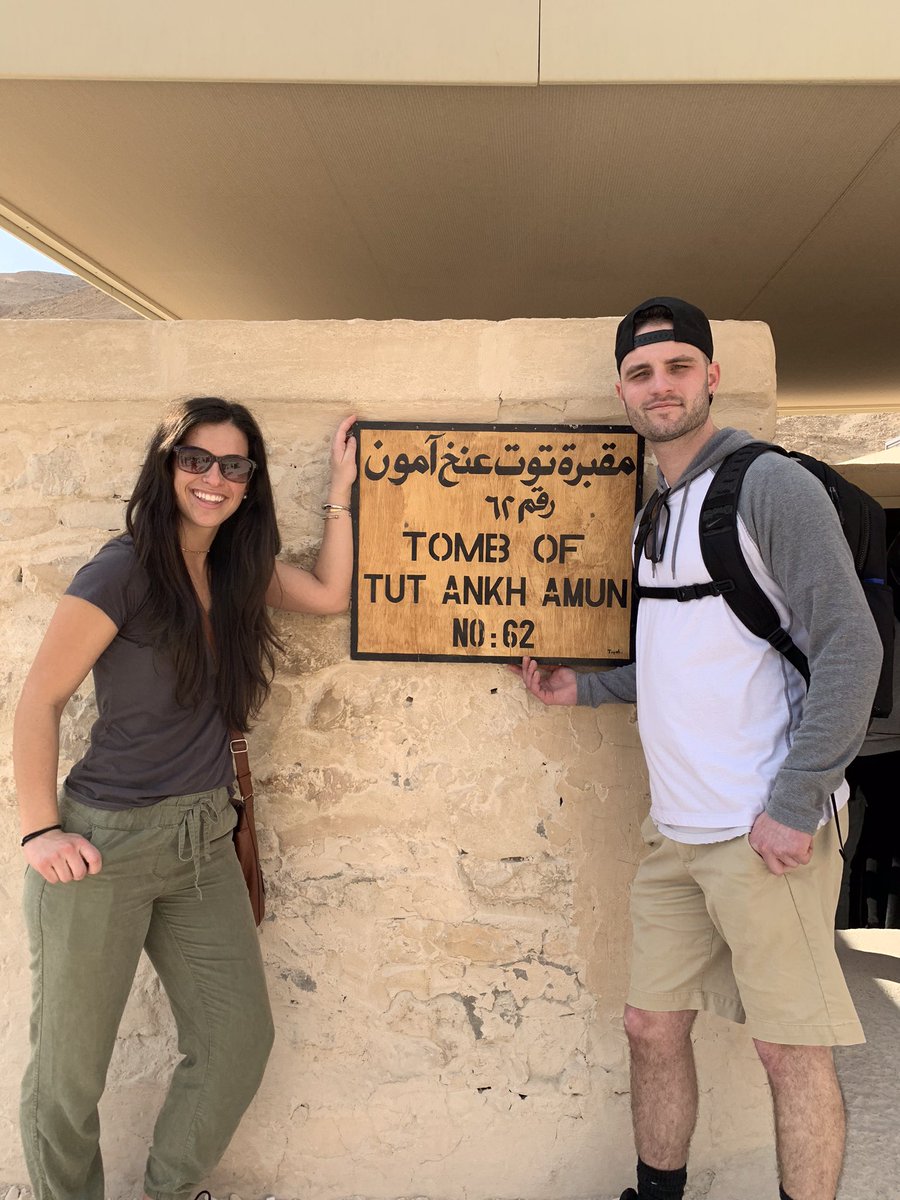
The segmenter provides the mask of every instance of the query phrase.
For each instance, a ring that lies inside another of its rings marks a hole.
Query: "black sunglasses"
[[[203,474],[210,470],[216,462],[224,479],[237,483],[247,483],[256,469],[256,463],[244,456],[238,455],[217,456],[205,450],[190,446],[176,446],[173,451],[178,468],[191,474]]]
[[[667,501],[669,489],[657,493],[651,504],[649,510],[644,513],[642,524],[649,526],[643,549],[645,558],[653,564],[658,564],[662,562],[664,554],[669,526],[669,512]]]

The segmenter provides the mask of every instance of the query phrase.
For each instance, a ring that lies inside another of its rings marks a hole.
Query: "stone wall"
[[[512,673],[494,664],[352,663],[348,657],[349,618],[280,617],[287,654],[252,746],[270,909],[261,932],[277,1026],[277,1043],[265,1084],[211,1185],[222,1192],[329,1200],[341,1197],[570,1200],[619,1192],[633,1169],[626,1054],[620,1018],[628,958],[627,892],[642,847],[637,828],[648,807],[647,784],[632,708],[545,710],[527,696]],[[0,322],[0,426],[3,430],[0,583],[4,675],[0,728],[7,746],[17,692],[59,595],[75,568],[121,527],[123,507],[148,435],[165,401],[191,394],[220,394],[251,404],[268,435],[286,557],[308,564],[316,550],[330,436],[340,417],[543,422],[621,419],[611,366],[614,320],[534,320],[493,323],[162,323]],[[104,1145],[111,1197],[138,1196],[144,1151],[175,1051],[169,1010],[145,963],[123,1022],[104,1103]],[[695,1158],[698,1170],[755,1151],[771,1137],[764,1079],[742,1031],[700,1018],[697,1040],[703,1091]],[[0,1022],[6,1031],[0,1075],[0,1181],[25,1182],[16,1126],[17,1088],[25,1057],[29,987],[19,904],[22,871],[15,836],[11,763],[0,764],[9,833],[3,841]],[[716,404],[718,419],[770,437],[774,427],[774,359],[767,328],[727,322],[714,330],[725,379]],[[63,723],[63,768],[80,750],[93,714],[89,679],[69,704]]]

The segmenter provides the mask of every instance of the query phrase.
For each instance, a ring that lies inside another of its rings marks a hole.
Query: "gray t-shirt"
[[[169,796],[193,794],[233,784],[234,774],[226,727],[209,685],[197,707],[182,707],[175,700],[175,673],[167,654],[152,647],[143,610],[148,586],[146,573],[135,559],[132,539],[126,534],[107,543],[96,556],[77,572],[66,593],[90,602],[106,614],[119,629],[116,636],[94,665],[93,671],[98,717],[91,730],[89,750],[70,772],[64,785],[75,799],[95,808],[114,809],[148,806]]]

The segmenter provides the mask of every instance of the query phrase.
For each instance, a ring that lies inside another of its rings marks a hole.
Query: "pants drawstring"
[[[181,862],[193,861],[194,869],[194,885],[198,898],[202,899],[202,893],[199,883],[199,876],[201,859],[209,861],[210,857],[210,823],[217,821],[217,812],[210,796],[205,796],[186,811],[179,828],[178,841],[178,856]]]

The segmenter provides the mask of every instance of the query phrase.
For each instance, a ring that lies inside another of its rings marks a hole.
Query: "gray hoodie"
[[[747,470],[739,500],[739,515],[759,551],[763,563],[784,592],[790,610],[808,632],[811,681],[800,719],[766,805],[768,813],[782,824],[813,834],[826,810],[829,797],[840,785],[846,765],[855,755],[865,734],[882,659],[882,647],[834,509],[822,485],[800,465],[776,453],[760,456]],[[578,678],[578,703],[594,705],[636,701],[636,670],[633,664],[602,673],[585,673]],[[752,438],[742,430],[722,429],[707,442],[672,490],[688,489],[693,480]],[[675,556],[681,528],[670,530]],[[778,653],[760,639],[760,654]],[[660,487],[667,486],[660,472]]]

